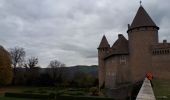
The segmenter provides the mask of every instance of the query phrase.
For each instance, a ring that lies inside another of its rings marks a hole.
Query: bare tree
[[[28,67],[31,68],[37,67],[38,62],[38,58],[34,57],[32,57],[28,59]]]
[[[10,48],[9,51],[11,57],[13,69],[13,79],[12,83],[15,84],[16,76],[16,72],[17,74],[16,70],[16,66],[17,68],[20,64],[21,66],[24,61],[26,53],[24,49],[20,47],[13,47],[15,48]]]
[[[10,52],[12,63],[12,64],[14,68],[14,69],[19,65],[21,65],[24,61],[26,53],[24,49],[25,48],[17,47],[13,47],[15,48],[10,48],[9,52]]]
[[[53,60],[49,62],[51,63],[47,66],[50,68],[50,73],[49,73],[51,77],[55,82],[58,81],[58,82],[61,81],[62,76],[63,72],[62,68],[65,67],[65,64],[64,64],[57,60]]]
[[[36,57],[31,57],[26,61],[28,62],[24,64],[24,66],[26,69],[26,75],[27,85],[31,85],[36,84],[36,82],[40,74],[39,70],[40,72],[40,67],[38,65],[38,58]]]

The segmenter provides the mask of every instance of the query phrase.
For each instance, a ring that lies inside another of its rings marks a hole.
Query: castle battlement
[[[167,43],[165,39],[163,43],[159,43],[154,45],[152,45],[152,54],[155,55],[161,55],[170,54],[170,43]]]

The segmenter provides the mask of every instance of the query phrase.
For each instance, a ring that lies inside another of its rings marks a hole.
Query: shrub
[[[109,98],[95,97],[88,97],[74,96],[59,96],[55,98],[57,99],[55,100],[115,100],[113,98]]]
[[[47,95],[33,94],[19,93],[5,93],[5,97],[9,97],[22,98],[28,98],[41,99],[46,99],[51,98],[49,97],[51,96]]]
[[[97,87],[92,87],[91,89],[90,87],[90,92],[92,96],[96,96],[100,94],[98,94],[99,92]]]

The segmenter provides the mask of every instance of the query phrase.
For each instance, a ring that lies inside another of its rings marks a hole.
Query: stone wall
[[[117,72],[118,74],[116,76],[116,83],[118,84],[122,84],[126,83],[130,81],[130,77],[129,62],[129,56],[127,55],[119,55],[118,58],[119,59],[117,68]]]
[[[105,80],[105,87],[108,88],[115,88],[116,84],[116,78],[117,70],[118,62],[118,58],[116,56],[112,56],[114,57],[111,57],[105,60],[105,67],[106,71]]]
[[[153,55],[152,58],[152,67],[153,73],[155,78],[168,79],[170,79],[170,54],[165,54],[167,55]]]
[[[105,76],[105,69],[104,60],[103,60],[105,55],[105,51],[103,50],[98,50],[98,61],[99,65],[98,69],[99,83],[99,87],[100,87],[104,84]]]
[[[106,88],[115,88],[117,85],[129,82],[129,65],[128,67],[129,62],[128,55],[117,55],[113,56],[105,60],[105,66],[106,70],[105,83]]]

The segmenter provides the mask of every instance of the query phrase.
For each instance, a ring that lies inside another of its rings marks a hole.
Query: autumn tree
[[[53,60],[49,62],[51,63],[47,66],[50,68],[49,73],[51,77],[55,84],[56,83],[61,83],[62,79],[63,69],[64,66],[65,68],[65,64],[64,64],[57,60]]]
[[[13,85],[15,83],[16,73],[17,70],[16,69],[18,66],[23,64],[25,57],[26,53],[24,49],[25,48],[17,47],[13,47],[15,48],[10,48],[9,51],[11,57],[13,69],[14,76],[13,81]]]
[[[13,75],[11,64],[10,54],[1,46],[0,47],[0,85],[6,85],[11,83]]]

